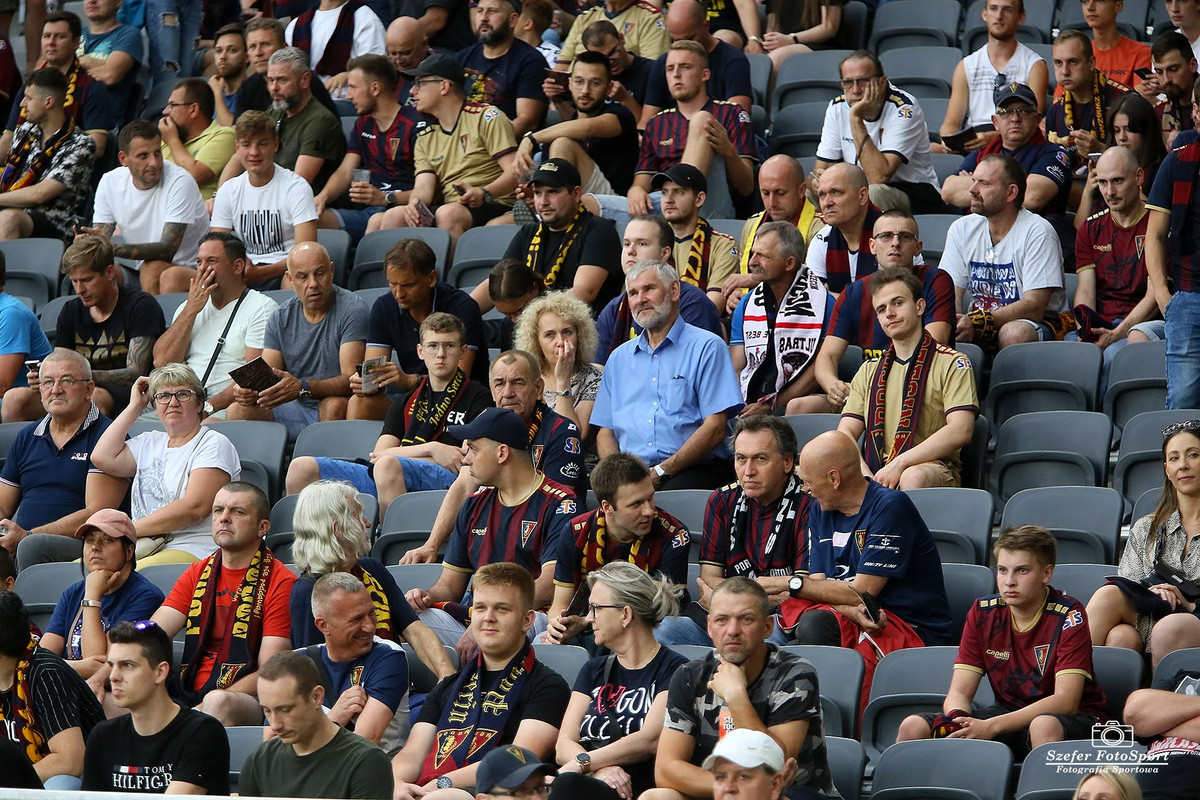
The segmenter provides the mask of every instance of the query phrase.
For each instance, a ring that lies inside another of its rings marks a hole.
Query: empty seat
[[[415,588],[428,589],[436,582],[442,571],[442,565],[438,563],[431,563],[427,564],[389,565],[387,568],[401,590],[406,592],[410,589]]]
[[[293,451],[293,457],[304,456],[322,456],[347,459],[364,458],[372,451],[382,428],[382,422],[358,420],[338,420],[315,423],[303,429],[296,440]]]
[[[992,496],[988,492],[978,489],[945,487],[917,489],[906,491],[933,534],[941,552],[944,544],[948,550],[954,542],[958,550],[971,552],[970,560],[959,560],[963,563],[986,565],[990,556],[989,545],[994,504]],[[943,556],[943,563],[948,560]]]
[[[281,423],[270,421],[234,421],[219,423],[215,428],[231,441],[243,461],[251,460],[260,463],[266,470],[270,487],[268,494],[274,497],[282,492],[282,472],[288,437],[287,428]]]
[[[889,50],[880,54],[880,59],[891,83],[904,92],[918,99],[927,98],[950,98],[950,81],[955,69],[962,59],[962,52],[956,46],[916,46]],[[941,118],[933,119],[925,114],[926,124],[936,132],[942,124],[945,112],[943,107]],[[904,2],[907,0],[892,0],[892,2]]]
[[[431,490],[427,491],[409,492],[399,496],[388,507],[381,525],[381,535],[394,531],[413,530],[423,530],[427,533],[432,527],[446,494],[446,490]]]
[[[1052,579],[1052,585],[1086,606],[1096,590],[1107,582],[1107,576],[1116,573],[1113,565],[1081,563],[1058,563],[1055,568]]]
[[[1098,563],[1115,564],[1116,560],[1123,509],[1123,501],[1119,493],[1107,487],[1066,486],[1025,489],[1013,495],[1004,508],[1001,530],[1025,524],[1035,524],[1051,530],[1058,543],[1058,561],[1064,563]]]
[[[957,0],[892,0],[879,6],[876,12],[868,49],[880,55],[892,49],[919,46],[931,46],[954,47],[957,42],[959,18],[963,9]]]
[[[851,648],[811,645],[787,645],[783,650],[797,654],[810,662],[817,671],[824,723],[823,731],[826,736],[843,736],[854,737],[857,733],[865,666],[861,653]]]
[[[826,731],[825,740],[827,758],[834,787],[843,800],[860,800],[862,793],[862,784],[867,761],[866,753],[861,743],[851,738],[829,735]]]
[[[789,415],[784,418],[792,428],[796,435],[799,448],[802,449],[811,440],[822,433],[837,429],[841,414],[831,413],[821,413],[819,414],[807,414]]]
[[[915,216],[923,246],[922,255],[927,262],[939,262],[942,256],[949,228],[956,220],[961,219],[961,215],[947,214],[920,214]],[[955,160],[952,168],[956,173],[961,158],[952,155],[943,157]]]
[[[1119,350],[1113,360],[1103,401],[1103,410],[1112,419],[1118,438],[1126,423],[1139,413],[1163,410],[1166,397],[1165,340],[1131,343]]]
[[[785,154],[797,159],[816,155],[823,127],[825,112],[829,103],[817,102],[788,103],[777,110],[772,120],[772,129],[769,143],[772,154]]]
[[[1090,411],[1099,408],[1097,399],[1102,353],[1096,346],[1085,342],[1033,342],[1009,346],[1000,351],[993,360],[990,387],[984,402],[984,413],[993,425],[1000,426],[1011,416],[1021,413],[1058,410]]]
[[[319,228],[317,232],[318,243],[325,247],[329,254],[335,270],[335,283],[340,286],[344,286],[346,281],[350,262],[351,238],[347,231]]]
[[[1047,411],[1019,414],[1010,418],[1001,426],[998,434],[991,478],[994,495],[1002,505],[1021,489],[1048,486],[1099,486],[1105,482],[1108,462],[1108,445],[1111,434],[1111,422],[1102,413],[1082,411]]]
[[[191,564],[155,564],[137,568],[139,573],[162,591],[165,595],[169,594],[175,584]]]
[[[361,239],[355,252],[354,267],[347,281],[348,288],[356,289],[366,285],[379,285],[364,283],[364,273],[371,271],[367,269],[368,265],[377,263],[381,265],[388,251],[396,242],[407,239],[421,239],[431,247],[437,259],[437,267],[439,275],[445,275],[448,268],[448,256],[450,248],[450,239],[448,231],[438,228],[396,228],[370,232]]]
[[[770,113],[772,120],[782,106],[802,102],[820,102],[827,103],[842,92],[839,80],[839,63],[851,50],[822,50],[790,55],[780,67],[777,73],[775,87],[770,106]]]
[[[446,276],[447,282],[466,291],[472,289],[486,277],[488,271],[501,259],[519,228],[517,225],[498,225],[471,228],[462,235],[455,246],[453,264]]]
[[[1103,646],[1093,646],[1093,666],[1096,680],[1106,697],[1108,716],[1112,719],[1121,719],[1126,701],[1129,695],[1141,686],[1145,664],[1143,654],[1123,647]]]
[[[535,643],[533,645],[535,657],[545,665],[559,674],[564,678],[569,686],[573,686],[580,670],[589,659],[588,653],[583,647],[572,645]]]
[[[693,548],[697,549],[705,531],[704,516],[710,492],[706,490],[692,489],[657,491],[654,496],[655,505],[675,517],[687,527],[693,543]]]
[[[380,534],[374,541],[371,552],[372,557],[386,565],[396,565],[407,552],[424,544],[429,538],[428,525],[424,531],[419,529],[390,531]],[[439,557],[444,551],[444,545],[439,550]]]
[[[32,620],[40,629],[44,630],[59,600],[66,589],[84,578],[82,566],[79,562],[50,562],[27,566],[17,575],[14,590],[26,607]],[[82,543],[79,550],[82,554]]]
[[[1007,745],[993,740],[951,739],[902,742],[892,746],[879,757],[874,773],[871,800],[929,800],[934,797],[944,800],[955,798],[981,800],[1006,800],[1013,762],[1012,752]]]
[[[952,638],[956,641],[960,639],[967,614],[977,598],[996,593],[996,584],[994,575],[988,567],[972,564],[944,563],[942,569],[945,589],[954,627]]]

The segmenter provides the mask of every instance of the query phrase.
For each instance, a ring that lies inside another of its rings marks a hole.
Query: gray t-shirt
[[[311,323],[305,317],[302,303],[298,297],[290,298],[273,313],[267,324],[264,340],[264,349],[281,351],[286,371],[297,377],[311,381],[333,377],[342,374],[339,358],[339,347],[348,342],[358,341],[366,343],[369,308],[363,299],[352,292],[334,286],[334,301],[329,311],[318,323]]]

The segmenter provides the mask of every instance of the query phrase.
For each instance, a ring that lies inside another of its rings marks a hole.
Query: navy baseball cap
[[[475,789],[477,793],[491,793],[497,788],[512,790],[517,788],[534,774],[553,775],[557,770],[556,766],[542,762],[536,754],[525,748],[512,744],[494,749],[486,755],[478,765]]]
[[[1013,82],[999,87],[995,90],[995,106],[1000,109],[1009,101],[1015,99],[1027,104],[1035,108],[1037,107],[1037,99],[1032,89],[1027,85]]]
[[[469,424],[450,426],[445,430],[452,436],[462,440],[489,439],[517,450],[529,450],[529,431],[527,423],[513,410],[493,407],[485,410]]]

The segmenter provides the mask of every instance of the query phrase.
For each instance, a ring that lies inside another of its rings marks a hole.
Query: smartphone
[[[27,372],[36,371],[38,370],[41,362],[35,359],[32,359],[24,361],[24,365],[27,371]]]
[[[558,84],[564,91],[568,91],[568,84],[569,78],[568,73],[546,67],[545,72],[546,79],[551,80]]]
[[[433,212],[429,208],[422,200],[417,199],[418,223],[418,227],[432,227],[435,219]]]
[[[371,173],[369,169],[356,169],[352,171],[351,178],[352,182],[370,183]]]
[[[1094,168],[1096,165],[1101,155],[1098,151],[1094,153],[1088,153],[1088,160],[1091,167]]]
[[[1149,67],[1141,67],[1134,70],[1135,74],[1143,80],[1149,80],[1154,73],[1153,69]]]

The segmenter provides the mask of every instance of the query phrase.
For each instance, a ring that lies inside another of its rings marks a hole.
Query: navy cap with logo
[[[437,77],[449,80],[461,87],[465,82],[465,74],[462,66],[453,56],[442,54],[433,54],[423,59],[416,68],[403,72],[403,76],[411,78]]]
[[[1008,102],[1014,99],[1036,108],[1037,104],[1036,95],[1028,85],[1012,82],[996,88],[994,98],[996,108],[1002,108]]]
[[[452,436],[462,440],[489,439],[517,450],[529,450],[529,429],[527,424],[520,416],[510,409],[492,407],[485,410],[468,424],[449,426],[446,431]]]
[[[665,182],[669,181],[697,192],[707,192],[707,182],[703,173],[694,166],[684,163],[679,163],[662,172],[658,173],[653,176],[651,184],[653,190],[659,190]]]
[[[553,158],[543,163],[532,175],[530,183],[534,185],[543,185],[556,188],[573,188],[581,185],[581,177],[576,167],[570,162],[561,158]]]
[[[491,793],[498,788],[508,790],[514,790],[535,774],[552,775],[557,771],[556,767],[542,762],[535,753],[525,748],[513,744],[495,748],[484,757],[477,767],[475,788],[477,793]]]

